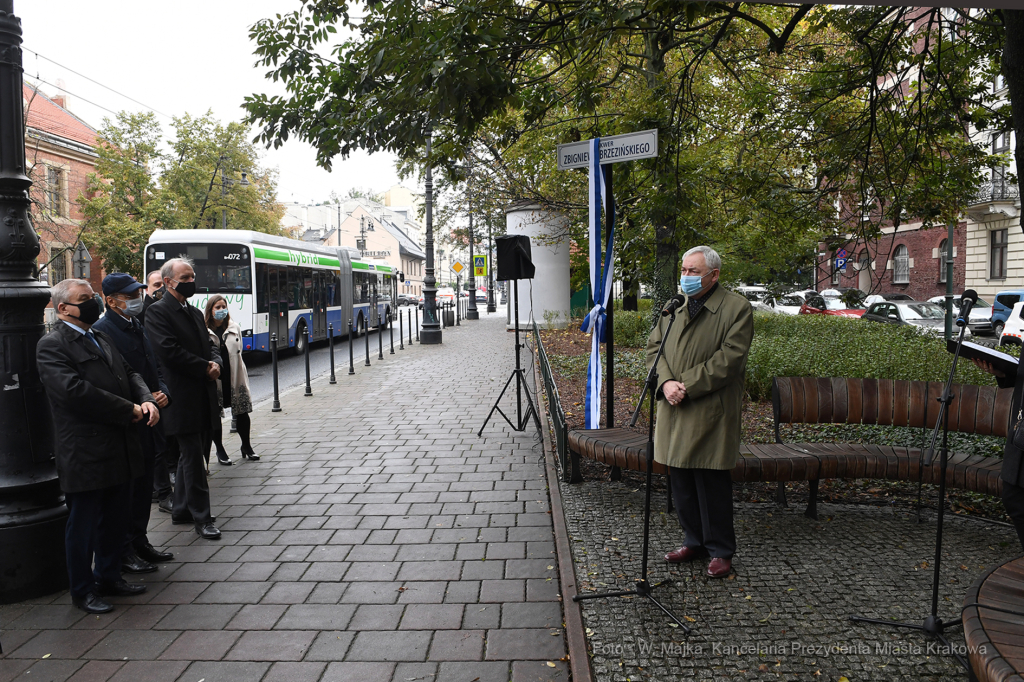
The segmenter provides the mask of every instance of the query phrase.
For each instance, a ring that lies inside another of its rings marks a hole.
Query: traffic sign
[[[466,266],[460,261],[455,261],[450,267],[451,271],[455,273],[456,275],[460,275],[466,270]]]
[[[846,259],[848,255],[848,251],[846,249],[842,248],[836,252],[836,255],[837,259]]]
[[[487,277],[487,255],[476,255],[473,257],[474,275],[476,277]]]
[[[658,157],[658,129],[642,131],[600,138],[599,156],[601,165],[654,157]],[[557,168],[560,170],[589,167],[590,163],[591,140],[582,141],[557,145]]]
[[[842,270],[846,268],[847,258],[841,257],[836,259],[836,270]]]

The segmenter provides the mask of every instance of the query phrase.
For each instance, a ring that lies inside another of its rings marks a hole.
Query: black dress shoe
[[[156,549],[148,542],[136,548],[136,552],[138,556],[151,563],[159,563],[173,560],[174,556],[172,552],[161,552]]]
[[[107,596],[111,595],[118,596],[134,596],[146,592],[147,586],[142,584],[130,583],[123,579],[110,583],[96,583],[96,589],[97,593],[102,596]]]
[[[172,524],[177,525],[184,525],[196,523],[190,513],[183,517],[177,517],[172,514]]]
[[[243,459],[248,459],[254,461],[259,461],[260,458],[251,448],[248,450],[243,449],[241,452]]]
[[[72,597],[72,602],[75,607],[87,613],[94,614],[101,614],[111,612],[114,607],[101,599],[95,594],[91,592],[80,598]]]
[[[221,535],[221,531],[211,522],[195,523],[195,530],[202,538],[211,540],[220,539]]]
[[[234,464],[225,451],[217,451],[217,457],[218,463],[224,466],[230,466]]]
[[[158,506],[159,510],[166,513],[171,514],[173,510],[173,505],[169,496],[159,501]]]
[[[158,567],[142,558],[135,552],[131,552],[123,555],[121,561],[121,568],[122,572],[138,574],[145,573],[149,573],[157,571]]]

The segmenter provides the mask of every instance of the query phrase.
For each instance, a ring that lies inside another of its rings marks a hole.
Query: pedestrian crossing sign
[[[477,277],[483,277],[487,276],[487,255],[473,256],[474,276]]]

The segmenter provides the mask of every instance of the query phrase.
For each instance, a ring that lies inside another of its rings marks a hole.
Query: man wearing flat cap
[[[92,328],[110,337],[124,359],[144,380],[156,403],[161,410],[170,404],[170,394],[161,376],[159,364],[138,318],[143,308],[145,286],[126,273],[112,273],[103,279],[102,288],[107,308],[105,314]],[[152,427],[138,423],[135,427],[142,449],[144,466],[141,476],[132,480],[131,489],[129,522],[122,561],[122,571],[132,573],[147,573],[157,570],[156,563],[170,561],[174,554],[156,550],[148,539],[147,530],[150,517],[156,455],[166,447],[162,423]]]

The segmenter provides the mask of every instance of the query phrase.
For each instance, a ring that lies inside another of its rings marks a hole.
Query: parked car
[[[439,304],[444,303],[455,303],[455,291],[452,287],[437,288],[436,296],[436,300]]]
[[[750,286],[736,286],[735,291],[746,297],[751,302],[756,301],[767,302],[770,297],[769,291],[766,287],[759,285],[752,285]]]
[[[934,334],[943,335],[945,328],[945,309],[933,303],[909,301],[884,301],[872,305],[863,315],[863,319],[868,321],[901,325],[911,325]],[[969,327],[965,336],[970,337],[971,333]]]
[[[1024,299],[1024,290],[1005,290],[997,293],[992,308],[992,313],[991,320],[993,333],[997,338],[1001,338],[1007,318],[1008,318],[1015,304]]]
[[[1000,336],[998,340],[1000,346],[1013,345],[1020,345],[1024,344],[1024,300],[1014,304],[1009,315],[1006,319]]]
[[[409,305],[418,305],[419,299],[415,296],[411,294],[398,294],[398,306]]]
[[[487,303],[487,295],[486,291],[476,290],[476,303]]]
[[[993,312],[993,306],[982,298],[979,298],[976,304],[972,307],[969,318],[968,325],[973,335],[989,335],[993,332],[991,319]],[[934,303],[945,309],[945,296],[936,296],[928,299],[928,302]],[[959,301],[959,297],[955,297],[953,312],[955,316],[958,311]]]
[[[819,294],[814,294],[808,296],[799,310],[799,314],[803,315],[810,314],[819,314],[855,318],[861,317],[866,310],[862,307],[857,307],[857,304],[852,305],[845,303],[840,298],[833,298],[827,299]]]
[[[807,295],[800,292],[793,292],[795,293],[786,294],[778,298],[774,303],[774,310],[779,313],[790,315],[796,315],[800,313],[800,308],[805,303]]]

